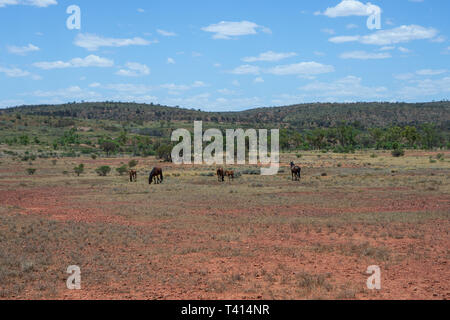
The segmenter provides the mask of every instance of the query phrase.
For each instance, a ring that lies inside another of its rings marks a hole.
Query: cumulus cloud
[[[150,73],[150,69],[147,65],[134,62],[130,62],[126,63],[126,68],[123,68],[119,70],[116,74],[121,76],[134,77],[142,76],[151,74]]]
[[[29,72],[30,71],[23,70],[19,68],[14,67],[12,68],[8,68],[0,66],[0,73],[2,73],[6,75],[7,77],[16,78],[30,77],[31,78],[34,80],[39,80],[42,78],[38,75],[36,75]]]
[[[323,14],[331,18],[353,16],[368,16],[376,12],[381,12],[381,8],[377,6],[372,4],[369,2],[365,4],[359,1],[355,0],[344,0],[334,7],[327,8]]]
[[[434,69],[436,70],[430,69],[424,69],[416,71],[416,74],[426,76],[430,76],[439,75],[447,72],[447,70],[445,69]]]
[[[391,58],[391,54],[387,53],[372,53],[364,51],[354,51],[350,52],[346,52],[340,55],[340,58],[345,59],[357,59],[361,60],[378,59],[384,59]]]
[[[445,77],[440,79],[426,79],[410,80],[408,85],[406,85],[398,91],[398,96],[406,100],[414,99],[414,98],[426,96],[431,96],[440,94],[444,94],[448,95],[450,92],[450,77]]]
[[[20,55],[22,55],[23,56],[31,52],[39,51],[40,49],[40,48],[32,44],[28,44],[27,46],[17,47],[19,46],[7,46],[8,53],[9,52],[13,54]]]
[[[265,69],[257,66],[249,65],[242,65],[230,71],[230,73],[240,75],[258,75],[261,73],[276,75],[292,75],[305,76],[307,77],[325,73],[334,72],[334,67],[330,65],[325,65],[320,63],[314,62],[301,62],[299,63],[283,65],[278,65],[274,67]]]
[[[221,21],[221,22],[207,26],[202,28],[203,31],[213,33],[213,39],[231,39],[234,37],[257,34],[259,30],[265,33],[271,33],[270,29],[259,25],[253,22],[246,21],[236,22]]]
[[[267,51],[255,57],[246,57],[242,59],[245,62],[269,61],[271,62],[274,61],[278,61],[291,57],[297,56],[297,54],[293,52],[285,53],[278,53],[271,51]]]
[[[255,75],[260,73],[260,68],[256,66],[248,65],[242,65],[230,71],[230,73],[240,75],[249,74],[253,74]]]
[[[330,38],[329,41],[335,43],[355,42],[359,42],[363,44],[380,45],[385,46],[400,43],[408,42],[413,40],[417,40],[432,39],[438,34],[437,30],[433,28],[428,28],[417,25],[404,25],[393,29],[383,30],[378,31],[368,35],[362,36],[358,35],[352,36],[339,36]]]
[[[39,103],[47,103],[54,104],[77,100],[93,101],[97,100],[103,100],[102,95],[97,92],[90,90],[83,89],[78,86],[70,86],[70,87],[59,89],[46,91],[44,90],[36,90],[32,92],[24,94],[25,95],[32,96],[36,98],[40,98]]]
[[[73,68],[88,67],[111,67],[114,65],[114,61],[109,59],[100,57],[95,55],[90,55],[84,58],[75,58],[69,61],[64,61],[42,62],[38,62],[33,64],[35,67],[46,70],[55,69]]]
[[[175,64],[176,63],[174,59],[169,57],[167,60],[167,63],[170,64]]]
[[[74,42],[75,45],[86,49],[90,51],[95,51],[102,47],[121,47],[134,45],[141,46],[147,46],[158,41],[150,41],[139,37],[129,38],[107,38],[92,34],[79,34],[76,38]]]
[[[314,62],[302,62],[300,63],[276,66],[267,70],[266,69],[266,73],[277,75],[297,75],[306,76],[322,74],[327,73],[334,72],[334,67],[330,65],[325,65],[320,63]]]
[[[347,76],[347,77],[330,82],[314,82],[298,88],[302,91],[312,93],[317,96],[324,97],[336,97],[336,99],[340,97],[347,97],[369,99],[380,98],[385,96],[388,90],[384,87],[367,87],[362,84],[362,79],[358,77],[352,76]]]

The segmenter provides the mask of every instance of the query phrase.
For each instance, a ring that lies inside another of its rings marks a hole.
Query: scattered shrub
[[[139,162],[135,160],[131,160],[130,162],[129,160],[128,166],[129,168],[133,168],[137,166]]]
[[[127,171],[128,173],[128,169],[127,165],[123,165],[120,167],[116,168],[116,170],[119,174],[121,176],[125,174]]]
[[[406,154],[405,153],[403,149],[396,149],[394,150],[393,150],[391,154],[392,154],[393,157],[402,157]]]
[[[94,171],[100,176],[107,176],[107,174],[111,172],[111,168],[108,166],[102,166],[98,168]]]
[[[29,168],[28,167],[27,172],[29,175],[34,175],[36,173],[37,169],[33,168]]]
[[[78,176],[84,172],[84,164],[80,164],[80,165],[74,168],[74,171],[77,175]]]

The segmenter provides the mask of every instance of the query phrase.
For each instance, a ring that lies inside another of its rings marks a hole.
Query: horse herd
[[[155,183],[156,184],[161,184],[163,181],[163,172],[162,168],[154,167],[149,176],[149,184]],[[219,182],[224,182],[226,177],[228,177],[228,181],[234,181],[235,173],[231,170],[225,170],[222,168],[218,168],[216,172]],[[290,165],[292,177],[292,181],[301,181],[301,167],[297,166],[294,162],[291,162]],[[137,171],[133,169],[129,171],[130,182],[137,182]]]

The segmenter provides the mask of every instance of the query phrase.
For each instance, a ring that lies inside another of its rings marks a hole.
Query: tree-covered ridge
[[[335,127],[342,123],[352,123],[363,128],[384,127],[396,125],[418,125],[428,123],[432,123],[441,129],[447,130],[450,126],[450,101],[441,101],[440,102],[420,103],[411,104],[407,103],[383,103],[379,102],[369,103],[319,103],[254,109],[240,112],[204,112],[197,110],[149,104],[106,102],[75,103],[58,105],[23,106],[4,110],[0,112],[66,118],[126,121],[189,121],[200,120],[219,123],[270,124],[275,124],[279,126],[306,129]]]

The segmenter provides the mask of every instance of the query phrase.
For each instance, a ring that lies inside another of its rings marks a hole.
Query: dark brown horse
[[[224,182],[225,173],[223,168],[218,168],[217,171],[218,181],[220,182]]]
[[[227,176],[229,180],[230,182],[230,180],[234,180],[234,171],[228,170],[230,171],[225,171],[225,176]]]
[[[300,167],[295,165],[294,162],[291,162],[290,166],[291,168],[292,177],[292,181],[299,181],[301,180],[301,169]]]
[[[161,168],[155,167],[151,172],[149,176],[149,184],[152,184],[152,182],[155,182],[155,184],[159,184],[163,182],[163,172]]]
[[[135,170],[129,170],[130,182],[137,182],[137,171]]]

